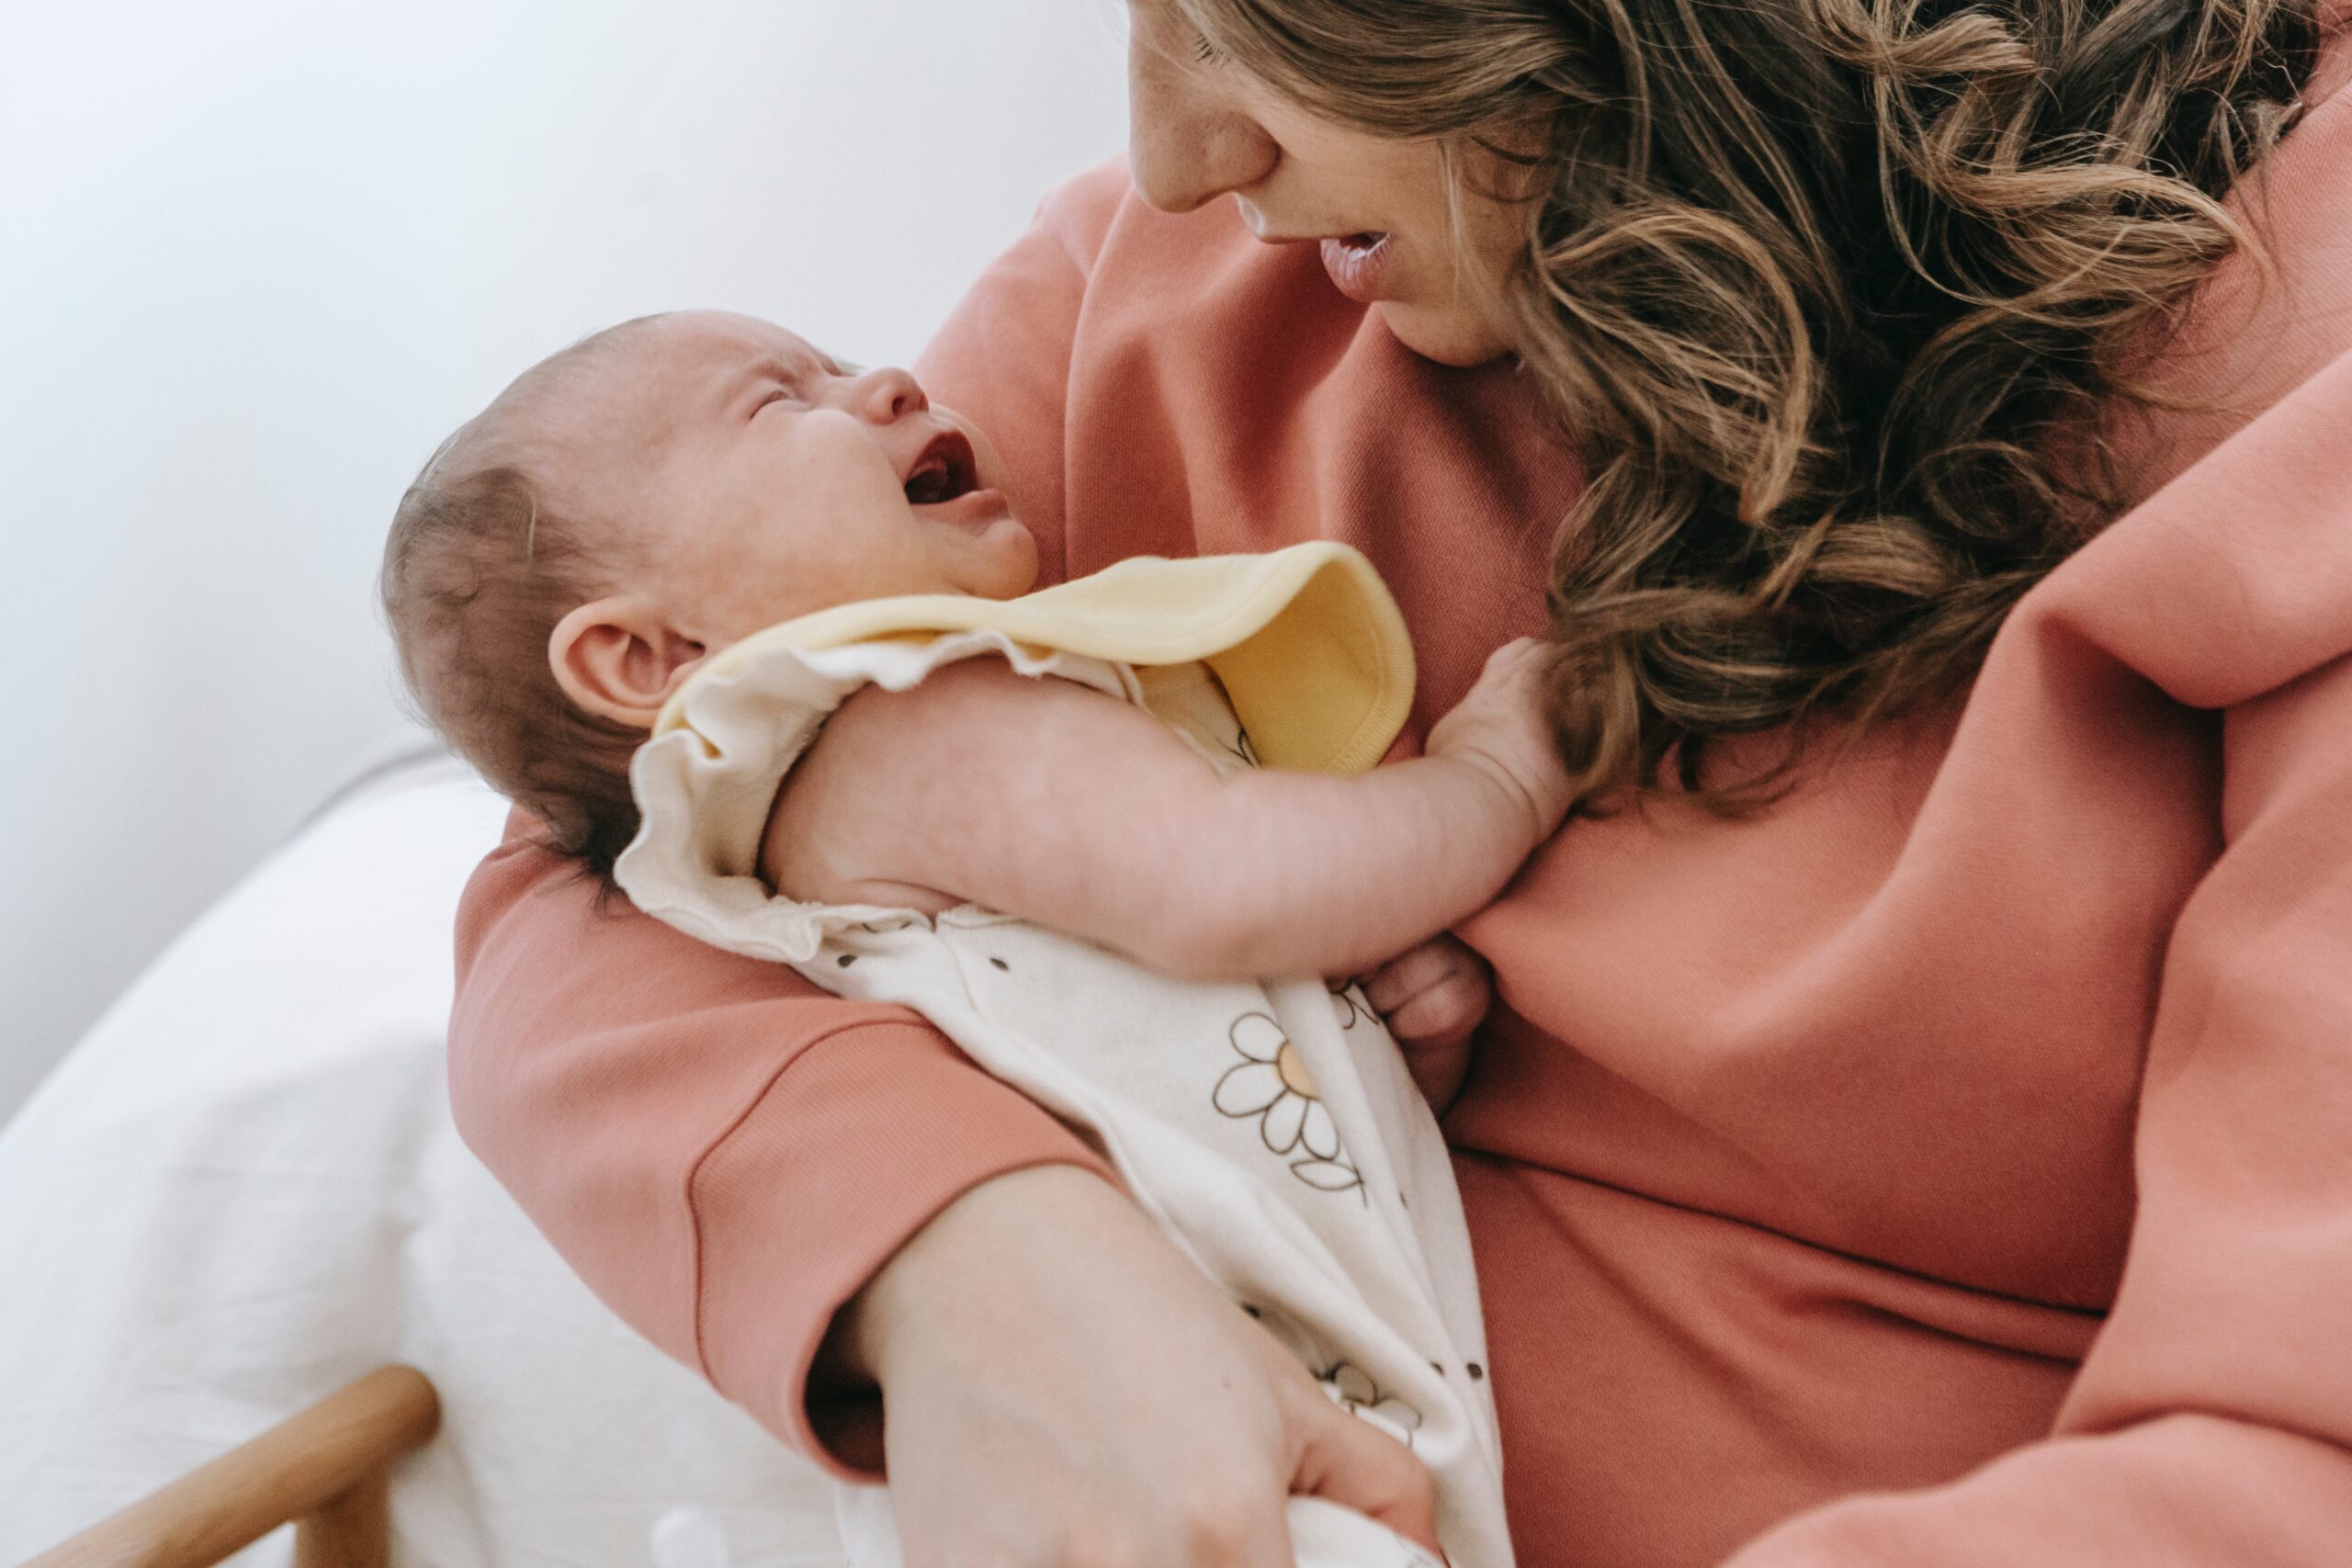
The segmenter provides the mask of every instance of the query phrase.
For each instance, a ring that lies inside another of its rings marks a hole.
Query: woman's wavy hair
[[[1496,308],[1590,468],[1590,482],[1561,532],[1551,581],[1554,712],[1564,753],[1589,804],[1673,787],[1721,810],[1749,809],[1785,785],[1796,743],[1730,778],[1702,766],[1711,739],[1838,721],[1849,729],[1959,690],[2018,598],[2113,513],[2120,489],[2102,461],[2096,409],[2133,396],[2196,284],[2252,237],[2216,198],[2271,148],[2296,115],[2320,37],[2312,0],[1172,0],[1216,51],[1317,112],[1381,135],[1439,141],[1454,170],[1496,169],[1527,198],[1525,243]]]

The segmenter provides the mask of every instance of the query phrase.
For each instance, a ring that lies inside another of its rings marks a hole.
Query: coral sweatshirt
[[[2257,297],[2242,265],[2214,281],[2170,364],[2205,410],[2134,425],[2140,503],[2041,583],[2012,615],[1965,700],[1891,729],[1759,819],[1723,824],[1668,807],[1569,825],[1465,935],[1495,963],[1502,1000],[1447,1127],[1479,1257],[1516,1542],[1526,1568],[2339,1565],[2352,1561],[2352,93],[2315,107],[2269,166],[2266,223],[2283,274]],[[823,998],[784,969],[705,949],[632,910],[610,915],[517,825],[471,881],[460,917],[451,1084],[462,1132],[588,1281],[627,1319],[801,1450],[824,1454],[803,1379],[830,1318],[905,1238],[970,1184],[1025,1164],[1094,1161],[1062,1127],[979,1073],[910,1014]],[[1223,201],[1184,217],[1152,212],[1106,167],[1069,185],[973,289],[919,366],[928,388],[993,433],[1052,576],[1092,571],[1130,554],[1257,551],[1319,535],[1363,549],[1396,592],[1423,663],[1413,735],[1456,701],[1498,641],[1542,627],[1547,546],[1580,480],[1513,369],[1447,370],[1414,357],[1326,282],[1312,247],[1261,247]]]

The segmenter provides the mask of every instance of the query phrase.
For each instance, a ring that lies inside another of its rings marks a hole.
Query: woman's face
[[[1442,154],[1436,143],[1391,141],[1318,117],[1221,58],[1204,55],[1204,43],[1171,0],[1130,0],[1131,165],[1138,194],[1158,209],[1182,213],[1230,194],[1244,221],[1261,242],[1319,243],[1327,270],[1339,290],[1374,308],[1401,344],[1430,359],[1454,366],[1479,365],[1510,351],[1493,304],[1524,231],[1521,209],[1481,193],[1500,189],[1501,165],[1490,159],[1464,169],[1460,197],[1461,244]]]

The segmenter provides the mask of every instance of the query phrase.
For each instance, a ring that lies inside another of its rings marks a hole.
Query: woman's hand
[[[1372,1007],[1382,1015],[1406,1059],[1408,1071],[1433,1111],[1442,1112],[1458,1093],[1468,1069],[1473,1037],[1492,1002],[1492,973],[1486,961],[1454,937],[1442,934],[1411,949],[1361,978]]]
[[[1042,1167],[1012,1172],[967,1192],[905,1246],[842,1316],[838,1349],[882,1387],[887,1471],[907,1568],[1293,1568],[1283,1507],[1290,1494],[1311,1494],[1354,1508],[1436,1551],[1429,1472],[1400,1444],[1332,1404],[1297,1361],[1221,1293],[1115,1188],[1074,1167]]]
[[[1558,829],[1574,799],[1549,716],[1544,687],[1547,646],[1536,638],[1519,638],[1498,649],[1487,659],[1478,681],[1458,705],[1432,727],[1423,745],[1427,756],[1453,758],[1479,766],[1529,807],[1533,835],[1530,844],[1541,842]]]

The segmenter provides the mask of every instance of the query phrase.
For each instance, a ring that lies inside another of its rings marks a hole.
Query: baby
[[[1363,993],[1315,977],[1364,974],[1439,1095],[1450,1093],[1487,996],[1482,971],[1440,934],[1492,899],[1570,804],[1538,698],[1533,647],[1508,646],[1414,760],[1372,769],[1404,719],[1411,671],[1400,621],[1362,558],[1333,545],[1197,562],[1137,561],[1033,595],[1037,547],[1006,497],[988,440],[898,370],[859,371],[764,321],[699,311],[627,322],[533,367],[445,445],[401,502],[388,546],[382,592],[406,678],[428,717],[566,852],[690,935],[788,964],[838,994],[914,1005],[982,1065],[1091,1134],[1168,1233],[1357,1413],[1410,1443],[1439,1480],[1439,1534],[1461,1568],[1508,1564],[1494,1421],[1466,1235],[1435,1123]],[[1292,1525],[1303,1562],[1405,1562],[1410,1547],[1352,1515],[1295,1499]],[[855,1561],[895,1562],[887,1513],[867,1497],[843,1511]]]

